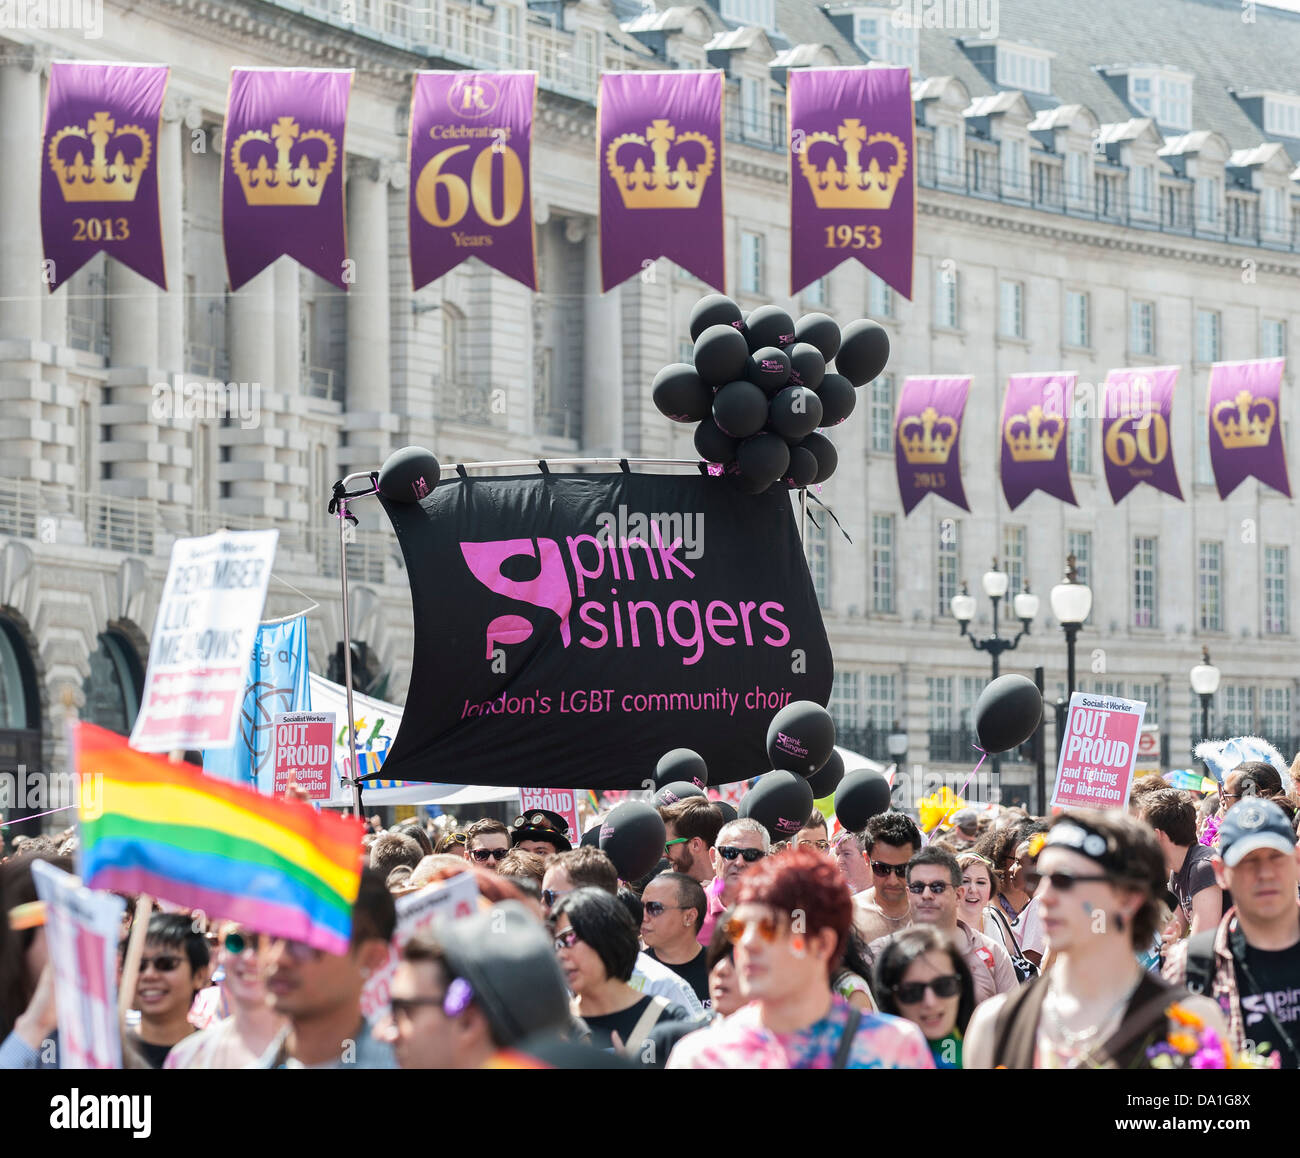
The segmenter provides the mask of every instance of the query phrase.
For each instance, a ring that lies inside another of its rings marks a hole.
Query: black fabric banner
[[[776,710],[795,699],[827,704],[833,677],[830,649],[786,491],[747,496],[719,477],[612,474],[455,479],[442,482],[419,504],[383,503],[401,544],[412,589],[415,658],[402,723],[382,771],[384,779],[594,789],[640,789],[664,751],[692,747],[706,759],[712,784],[741,780],[769,770],[764,735]]]

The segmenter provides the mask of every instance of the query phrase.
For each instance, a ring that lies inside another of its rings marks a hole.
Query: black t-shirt
[[[647,995],[625,1010],[610,1014],[595,1016],[582,1016],[591,1033],[589,1045],[599,1049],[614,1049],[612,1034],[616,1031],[625,1047],[628,1043],[630,1036],[653,998]],[[670,1004],[661,1012],[657,1025],[669,1021],[692,1020],[691,1014],[680,1005]]]
[[[689,962],[678,964],[664,961],[651,949],[645,949],[647,955],[664,965],[683,978],[691,988],[706,1010],[710,1008],[708,984],[707,953],[703,945]]]
[[[127,1044],[138,1053],[148,1064],[153,1069],[161,1069],[167,1056],[174,1045],[162,1045],[145,1042],[138,1033],[129,1031],[126,1035]]]
[[[1300,1069],[1300,995],[1300,941],[1285,950],[1267,951],[1248,946],[1239,927],[1229,936],[1239,990],[1245,1038],[1259,1045],[1267,1042],[1272,1048],[1270,1052],[1281,1055],[1283,1069]]]
[[[1191,846],[1180,869],[1170,877],[1169,887],[1177,898],[1184,915],[1190,925],[1192,918],[1192,898],[1207,887],[1218,887],[1213,867],[1214,850],[1198,843]]]

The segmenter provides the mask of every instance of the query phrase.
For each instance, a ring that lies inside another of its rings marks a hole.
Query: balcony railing
[[[848,727],[836,727],[836,745],[882,763],[888,764],[894,762],[888,751],[887,737],[893,729],[870,724],[862,726]]]
[[[308,394],[312,397],[342,403],[342,385],[335,369],[308,365],[305,369],[305,377]]]
[[[186,348],[186,373],[202,376],[209,380],[226,380],[229,370],[228,358],[224,350],[212,345],[193,343],[187,343]]]

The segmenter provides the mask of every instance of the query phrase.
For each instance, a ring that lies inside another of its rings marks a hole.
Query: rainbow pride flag
[[[83,778],[80,809],[80,873],[87,887],[145,894],[219,918],[236,920],[253,930],[298,941],[335,954],[347,952],[362,860],[362,822],[258,794],[253,790],[130,748],[125,738],[90,724],[78,723],[73,734],[75,766]]]

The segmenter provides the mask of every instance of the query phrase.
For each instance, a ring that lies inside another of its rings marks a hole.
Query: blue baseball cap
[[[1220,855],[1226,866],[1234,867],[1250,852],[1264,848],[1287,853],[1293,852],[1297,844],[1297,837],[1285,814],[1278,805],[1267,799],[1252,797],[1240,801],[1228,811],[1219,829],[1218,842]]]

